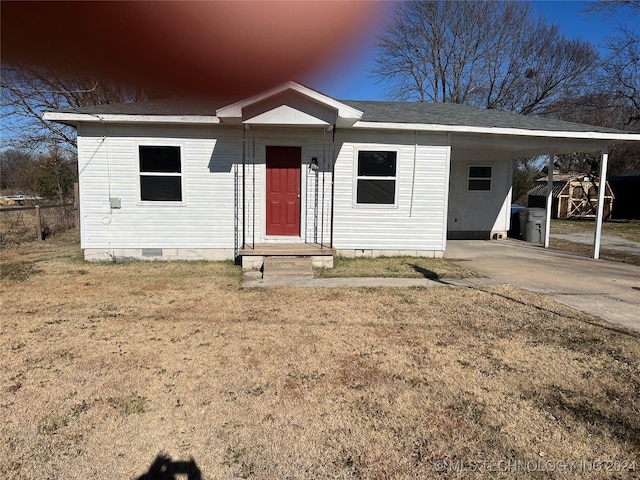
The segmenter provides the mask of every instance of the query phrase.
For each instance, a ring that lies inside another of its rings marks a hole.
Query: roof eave
[[[43,112],[43,119],[49,121],[53,121],[74,126],[81,123],[150,123],[173,124],[220,124],[220,119],[215,116],[173,115],[137,115],[115,114],[94,114],[78,113],[56,112]]]
[[[457,125],[406,123],[378,122],[356,121],[353,128],[374,129],[405,130],[416,131],[427,131],[449,133],[469,133],[502,135],[536,137],[561,138],[596,140],[625,141],[640,141],[640,133],[615,133],[591,131],[579,132],[575,131],[545,130],[526,129],[505,127],[484,127]]]

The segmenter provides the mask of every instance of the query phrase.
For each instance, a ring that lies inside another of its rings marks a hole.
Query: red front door
[[[288,147],[266,146],[266,235],[300,236],[300,196],[301,174],[301,147]]]

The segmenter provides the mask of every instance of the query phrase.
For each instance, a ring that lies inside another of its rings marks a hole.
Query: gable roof
[[[599,178],[593,175],[578,173],[574,173],[572,174],[557,174],[553,175],[552,194],[553,197],[558,197],[568,182],[577,181],[581,183],[594,183],[595,185],[599,185]],[[527,193],[528,196],[541,196],[545,197],[547,194],[548,176],[537,178],[532,188]],[[588,176],[593,180],[586,181],[583,179]]]
[[[286,92],[294,92],[315,103],[334,110],[343,121],[341,126],[358,128],[427,131],[450,133],[513,135],[518,136],[568,138],[579,140],[613,141],[618,140],[640,140],[640,133],[630,132],[603,127],[569,122],[546,118],[527,116],[449,103],[337,100],[295,82],[289,82],[262,93],[230,104],[224,100],[173,99],[58,110],[44,113],[43,119],[74,125],[85,122],[142,122],[196,124],[208,124],[242,120],[242,109]]]
[[[539,196],[546,197],[547,193],[547,183],[536,182],[532,188],[525,194],[528,196]],[[552,196],[557,197],[563,189],[566,184],[566,181],[554,181],[552,187]]]
[[[216,111],[216,115],[220,118],[241,118],[243,113],[243,108],[256,104],[262,101],[288,91],[292,91],[315,102],[335,110],[339,118],[352,120],[352,123],[362,118],[363,112],[357,109],[314,90],[294,82],[288,82],[279,86],[246,99],[241,100],[233,104],[221,108]]]
[[[584,178],[587,177],[598,180],[596,176],[590,174],[580,173],[570,173],[566,174],[553,174],[553,182],[563,182],[565,183],[571,181],[585,181]],[[546,185],[548,181],[548,177],[546,175],[535,180],[536,183],[543,183]]]
[[[520,115],[494,110],[487,110],[460,104],[442,103],[341,100],[342,103],[362,112],[362,122],[413,124],[429,124],[451,126],[471,126],[485,128],[508,128],[531,129],[549,131],[599,132],[606,133],[631,133],[609,128],[569,122],[547,118]],[[229,108],[224,100],[171,98],[140,102],[111,104],[87,107],[60,109],[50,113],[94,115],[106,116],[104,115],[215,117],[218,110]]]

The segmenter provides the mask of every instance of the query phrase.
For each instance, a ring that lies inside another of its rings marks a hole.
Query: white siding
[[[241,157],[241,130],[173,127],[134,126],[122,127],[87,126],[79,128],[78,148],[82,226],[82,247],[115,249],[134,248],[234,248],[234,165]],[[139,186],[138,147],[142,145],[180,145],[182,155],[183,201],[180,205],[157,202],[140,202]],[[121,209],[110,209],[110,198],[120,199]]]
[[[363,132],[349,131],[340,135],[338,144],[339,152],[336,162],[334,240],[334,247],[341,250],[403,250],[444,251],[446,241],[444,229],[447,204],[447,185],[449,165],[449,150],[445,136],[420,134],[416,136],[413,132]],[[397,203],[395,207],[355,205],[355,173],[356,152],[357,148],[379,150],[392,149],[398,151],[396,179]]]
[[[332,132],[323,133],[323,128],[290,128],[259,127],[246,131],[245,154],[246,160],[245,233],[247,242],[329,242],[331,226],[331,159],[336,155],[335,174],[334,245],[338,250],[444,251],[446,239],[446,220],[450,148],[445,135],[345,130],[338,130],[332,147]],[[84,125],[79,128],[79,156],[82,227],[82,247],[86,249],[128,250],[137,249],[237,249],[242,239],[242,127],[122,126]],[[264,234],[265,158],[266,146],[301,146],[301,232],[299,237],[271,238]],[[160,202],[140,202],[138,146],[142,145],[179,145],[182,153],[183,201],[179,205]],[[397,150],[397,204],[392,208],[354,204],[355,152],[357,148]],[[110,198],[121,200],[121,209],[110,209]],[[320,169],[316,172],[308,168],[312,158],[317,158]],[[316,207],[316,177],[318,190]]]
[[[467,238],[476,237],[489,238],[493,232],[503,233],[508,231],[511,195],[512,170],[509,155],[498,151],[454,147],[451,159],[450,197],[448,213],[448,228],[451,237],[461,236]],[[491,191],[468,191],[468,172],[469,166],[485,166],[492,166]]]

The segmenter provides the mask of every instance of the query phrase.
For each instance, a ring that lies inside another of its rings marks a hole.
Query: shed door
[[[301,175],[301,147],[288,147],[266,146],[266,235],[300,236],[300,197]]]

